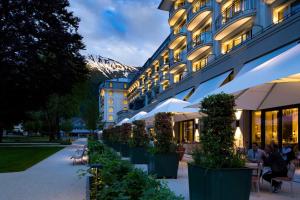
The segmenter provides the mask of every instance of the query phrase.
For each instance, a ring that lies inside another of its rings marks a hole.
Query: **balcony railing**
[[[212,42],[212,32],[203,32],[192,41],[189,43],[188,47],[188,51],[189,51],[195,47],[199,45],[200,45]]]
[[[187,51],[185,50],[184,50],[179,53],[173,56],[175,57],[173,58],[171,63],[174,64],[175,63],[184,61],[184,59],[185,59],[187,55]]]
[[[160,82],[167,80],[171,79],[170,78],[170,74],[166,73],[168,74],[163,75],[163,73],[160,77]]]
[[[255,1],[251,0],[236,0],[228,7],[218,16],[215,22],[215,25],[217,30],[219,29],[233,19],[239,16],[252,10],[252,11],[256,8],[255,3]]]
[[[175,35],[179,34],[183,34],[187,32],[186,26],[181,26],[183,27],[177,27],[173,29],[173,34]]]
[[[176,4],[174,2],[174,6],[172,6],[169,14],[169,17],[172,17],[175,12],[180,9],[186,5],[187,5],[186,1],[183,1],[183,2]]]
[[[204,1],[198,0],[194,5],[192,9],[189,10],[188,16],[188,20],[190,20],[196,15],[203,10],[207,8],[211,7],[212,3],[211,5],[211,0],[206,0]]]

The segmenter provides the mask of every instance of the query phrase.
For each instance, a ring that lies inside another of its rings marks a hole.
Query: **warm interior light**
[[[195,140],[196,142],[200,142],[200,135],[198,129],[195,129]]]
[[[235,141],[235,146],[237,147],[241,147],[245,146],[243,144],[243,135],[239,126],[238,128],[237,126],[234,137]]]

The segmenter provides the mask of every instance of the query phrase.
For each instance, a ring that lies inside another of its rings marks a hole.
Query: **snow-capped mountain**
[[[109,79],[114,78],[129,77],[127,76],[131,73],[137,72],[138,70],[137,68],[130,66],[122,64],[119,62],[109,58],[107,58],[100,56],[89,55],[86,59],[87,63],[87,64],[91,70],[91,71],[100,73],[104,76]]]

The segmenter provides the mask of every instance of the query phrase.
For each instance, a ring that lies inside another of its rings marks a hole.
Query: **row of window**
[[[110,82],[109,85],[110,88],[113,88],[113,82]],[[127,89],[127,83],[124,83],[123,86],[124,89]]]

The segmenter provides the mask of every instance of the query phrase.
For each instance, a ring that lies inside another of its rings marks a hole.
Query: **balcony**
[[[186,60],[187,52],[186,50],[182,50],[181,52],[173,56],[175,57],[171,59],[170,66],[170,73],[173,73],[183,68],[185,68],[186,64]]]
[[[186,39],[186,35],[187,31],[185,26],[183,26],[179,28],[174,28],[173,30],[173,34],[171,36],[171,41],[169,45],[169,48],[172,49],[176,48],[176,47]]]
[[[168,73],[164,74],[165,75],[161,74],[160,77],[160,84],[164,84],[165,82],[170,80],[170,74]]]
[[[212,45],[212,33],[210,32],[202,32],[198,37],[197,36],[195,40],[191,41],[188,45],[188,54],[187,59],[189,60],[193,60],[197,57],[201,55],[201,54],[205,52],[209,49],[211,49]]]
[[[202,1],[198,0],[194,5],[192,9],[189,10],[188,15],[188,22],[187,27],[188,31],[193,31],[195,28],[196,27],[207,19],[208,16],[211,16],[212,11],[212,7],[211,0]]]
[[[216,29],[215,40],[221,40],[232,33],[240,28],[245,26],[253,21],[256,11],[255,1],[249,0],[242,0],[238,1],[234,1],[234,3],[229,6],[223,11],[221,15],[218,16],[215,22]]]
[[[183,2],[173,6],[170,11],[169,16],[169,24],[171,27],[175,25],[178,20],[183,16],[186,11],[187,5],[188,5],[185,1]]]

